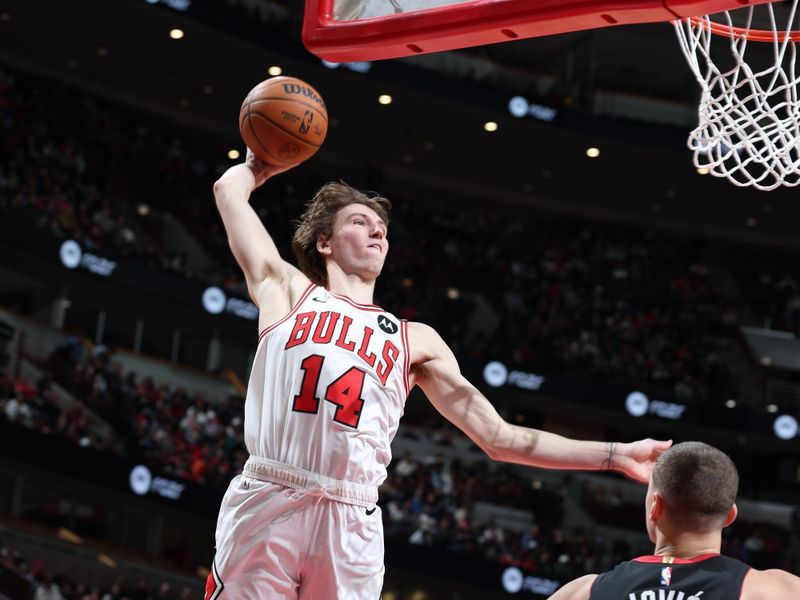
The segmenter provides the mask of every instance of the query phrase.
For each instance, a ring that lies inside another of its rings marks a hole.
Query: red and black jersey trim
[[[401,337],[403,349],[403,379],[406,398],[410,393],[410,367],[411,359],[410,348],[408,338],[408,321],[404,319],[401,322]]]
[[[634,558],[632,562],[641,563],[672,564],[694,564],[713,558],[720,556],[718,553],[709,553],[690,558],[683,558],[668,556],[657,556],[653,555]]]
[[[217,569],[215,561],[212,561],[211,570],[207,578],[205,590],[204,600],[217,600],[224,589],[224,585]]]

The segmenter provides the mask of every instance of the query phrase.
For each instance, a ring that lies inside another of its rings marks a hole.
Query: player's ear
[[[664,509],[664,503],[663,499],[658,492],[653,492],[653,499],[648,517],[652,521],[656,521],[662,516]]]
[[[729,511],[723,524],[723,528],[727,527],[734,522],[738,515],[738,506],[734,503]]]
[[[319,253],[326,256],[331,254],[331,250],[329,240],[329,238],[323,235],[320,235],[317,240],[316,247]]]

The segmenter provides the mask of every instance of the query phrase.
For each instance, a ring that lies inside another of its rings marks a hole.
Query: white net
[[[796,186],[800,184],[800,101],[797,90],[798,78],[796,67],[797,49],[791,35],[797,11],[798,0],[776,4],[769,4],[722,13],[716,22],[708,16],[676,21],[674,25],[684,53],[702,89],[698,112],[698,126],[689,134],[688,147],[694,152],[694,163],[698,169],[706,169],[713,175],[727,178],[740,187],[751,186],[761,190],[771,190],[781,186]],[[752,41],[748,36],[761,38],[765,41]],[[730,57],[726,50],[722,46],[729,45]],[[758,22],[764,29],[755,30]],[[753,48],[747,57],[747,48]]]

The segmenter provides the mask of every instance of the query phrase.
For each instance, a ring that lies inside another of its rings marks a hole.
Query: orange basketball
[[[239,125],[241,135],[245,143],[257,157],[266,162],[281,166],[298,164],[309,158],[318,151],[327,134],[328,120],[325,104],[319,93],[304,81],[290,77],[280,76],[268,79],[255,86],[246,97],[240,110]]]

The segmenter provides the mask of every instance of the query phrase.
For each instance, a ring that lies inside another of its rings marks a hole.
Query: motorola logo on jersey
[[[209,287],[203,292],[202,299],[202,304],[206,311],[212,314],[219,314],[224,311],[226,303],[226,297],[223,291],[217,287]]]
[[[790,415],[781,415],[775,419],[773,426],[774,433],[779,439],[790,440],[797,436],[799,427],[797,419]]]
[[[395,334],[398,330],[398,325],[385,315],[380,315],[377,321],[379,326],[381,330],[388,334]]]

